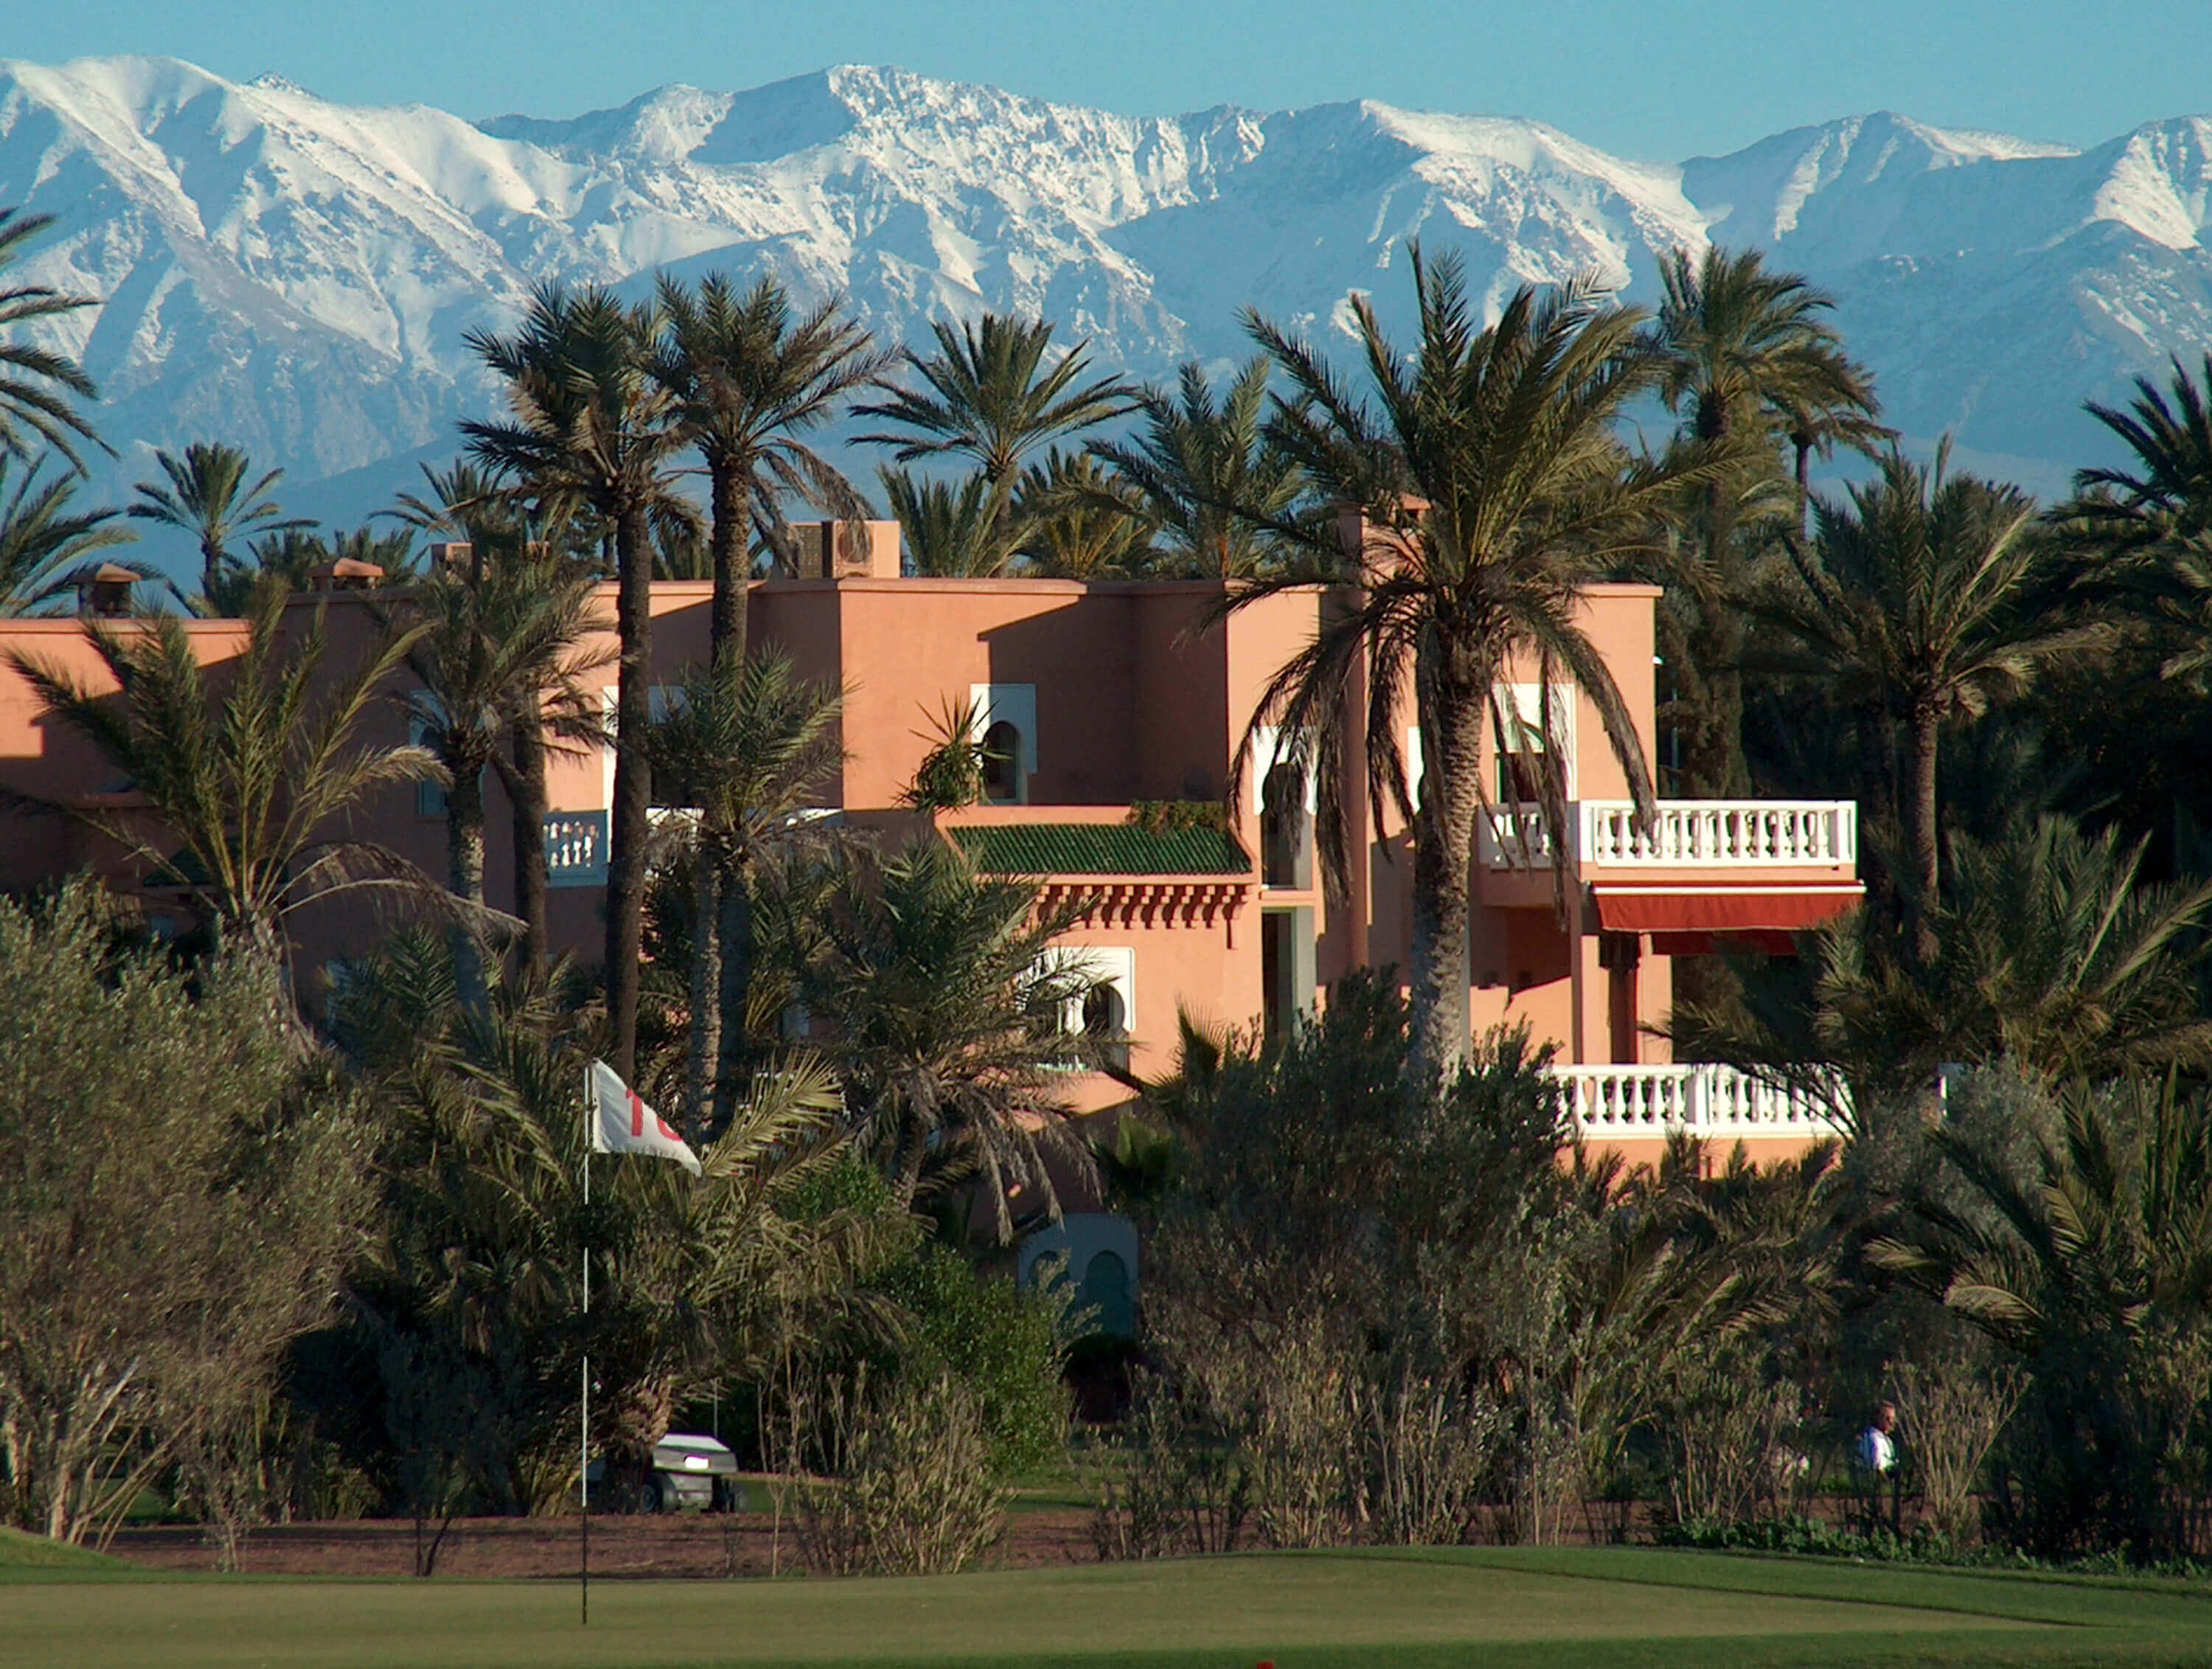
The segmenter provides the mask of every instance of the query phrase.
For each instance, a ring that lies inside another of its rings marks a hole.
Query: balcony
[[[548,885],[553,888],[600,887],[607,884],[608,813],[603,811],[550,813],[544,819],[544,831],[548,866]]]
[[[1567,831],[1581,869],[1851,868],[1856,856],[1856,807],[1854,801],[1659,801],[1650,830],[1639,829],[1632,801],[1570,801]],[[1480,858],[1492,870],[1552,867],[1555,856],[1539,807],[1525,805],[1494,809],[1480,830]]]
[[[1598,1142],[1662,1139],[1677,1131],[1717,1142],[1839,1139],[1844,1133],[1837,1113],[1848,1112],[1847,1093],[1839,1083],[1826,1092],[1776,1087],[1723,1064],[1596,1065],[1553,1067],[1548,1075],[1562,1084],[1575,1126],[1583,1139]]]

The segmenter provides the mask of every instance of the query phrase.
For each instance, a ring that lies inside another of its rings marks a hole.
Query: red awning
[[[1656,956],[1686,957],[1749,952],[1773,957],[1795,956],[1798,946],[1792,933],[1778,930],[1753,929],[1732,934],[1655,932],[1650,935],[1650,950]]]
[[[1719,935],[1799,931],[1847,913],[1863,899],[1864,886],[1855,882],[1760,886],[1595,884],[1593,889],[1600,925],[1607,931]]]

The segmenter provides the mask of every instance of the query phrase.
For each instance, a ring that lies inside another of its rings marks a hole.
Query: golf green
[[[561,1666],[739,1664],[1188,1666],[1437,1666],[1468,1663],[1590,1665],[2173,1663],[2212,1661],[2212,1593],[2173,1583],[2046,1580],[1638,1550],[1441,1550],[1282,1555],[988,1573],[952,1578],[719,1582],[620,1581],[594,1586],[590,1628],[579,1627],[575,1588],[550,1582],[173,1578],[11,1562],[0,1549],[0,1662],[52,1666],[328,1666],[330,1669],[388,1669],[428,1665]]]

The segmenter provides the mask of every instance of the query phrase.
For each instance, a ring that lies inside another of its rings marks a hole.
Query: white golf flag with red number
[[[605,1062],[592,1060],[589,1075],[592,1107],[592,1147],[593,1151],[641,1153],[672,1159],[685,1166],[695,1177],[702,1174],[701,1162],[677,1131],[662,1120]]]

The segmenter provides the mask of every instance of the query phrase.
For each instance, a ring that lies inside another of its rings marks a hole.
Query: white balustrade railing
[[[1848,1115],[1848,1093],[1839,1082],[1823,1088],[1783,1087],[1763,1081],[1726,1064],[1685,1063],[1667,1065],[1601,1064],[1553,1067],[1549,1073],[1565,1087],[1571,1118],[1583,1137],[1590,1140],[1656,1138],[1680,1130],[1704,1139],[1727,1141],[1776,1137],[1833,1138],[1844,1134],[1838,1118]]]
[[[606,883],[609,843],[608,815],[605,811],[553,812],[544,818],[544,831],[548,866],[548,885],[553,887],[604,886]]]
[[[1640,827],[1632,801],[1577,801],[1568,805],[1569,835],[1583,868],[1850,867],[1856,858],[1856,806],[1853,801],[1663,801],[1657,803],[1650,828]],[[1489,868],[1549,867],[1554,857],[1539,808],[1525,805],[1494,809],[1481,831],[1481,856]]]
[[[1482,817],[1479,830],[1481,861],[1490,868],[1550,868],[1553,861],[1553,846],[1540,807],[1532,805],[1496,806]],[[1574,807],[1569,807],[1571,831]]]

